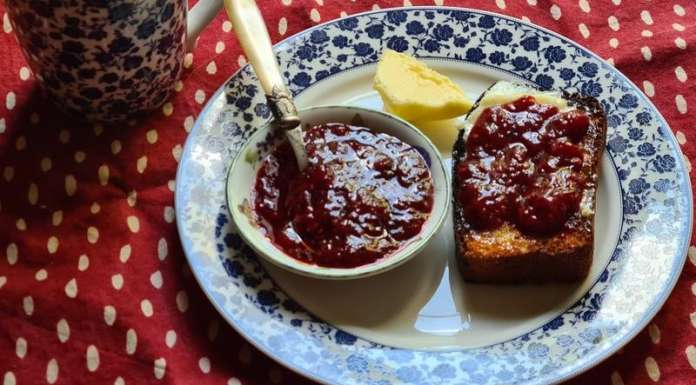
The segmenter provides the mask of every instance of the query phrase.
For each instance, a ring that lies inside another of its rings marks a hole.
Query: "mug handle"
[[[221,9],[223,5],[223,0],[199,0],[195,5],[188,10],[187,23],[187,48],[189,52],[193,49],[196,39],[202,30],[211,22]]]

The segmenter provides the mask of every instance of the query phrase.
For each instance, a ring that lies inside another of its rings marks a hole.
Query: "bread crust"
[[[563,92],[563,96],[567,101],[569,106],[583,109],[589,115],[591,124],[587,134],[581,143],[587,153],[581,172],[588,177],[582,204],[587,210],[584,216],[579,209],[569,220],[567,228],[551,236],[538,236],[521,233],[516,227],[506,223],[494,230],[475,230],[466,220],[456,198],[460,183],[457,179],[456,166],[466,155],[466,143],[463,129],[459,134],[453,149],[453,199],[454,229],[458,266],[465,280],[483,283],[514,283],[575,282],[584,279],[588,273],[592,262],[594,241],[594,218],[599,168],[606,141],[606,116],[600,103],[595,98]],[[480,98],[472,110],[478,105]]]

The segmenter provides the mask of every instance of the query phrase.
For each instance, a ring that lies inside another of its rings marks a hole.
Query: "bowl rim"
[[[308,277],[335,280],[353,279],[367,277],[388,271],[412,259],[422,251],[439,231],[444,223],[451,204],[451,182],[441,153],[428,137],[411,123],[390,113],[374,109],[355,106],[329,105],[318,105],[297,110],[301,114],[317,110],[332,109],[353,110],[357,113],[361,112],[378,115],[394,121],[399,125],[412,131],[423,140],[427,147],[428,153],[436,155],[431,161],[430,168],[438,167],[442,173],[444,186],[434,186],[434,196],[439,194],[444,195],[444,204],[439,212],[432,211],[426,223],[435,221],[429,231],[420,233],[403,244],[400,248],[386,256],[371,263],[350,268],[325,267],[302,262],[288,255],[267,237],[259,232],[260,237],[268,239],[274,250],[283,256],[270,255],[256,244],[256,239],[238,226],[239,221],[251,222],[251,219],[231,206],[232,180],[232,173],[245,159],[249,144],[258,141],[259,136],[266,134],[271,124],[272,120],[263,125],[245,141],[238,151],[228,169],[225,184],[226,203],[232,224],[245,243],[262,259],[288,271]],[[258,227],[251,223],[250,227]],[[438,187],[442,187],[438,192]]]

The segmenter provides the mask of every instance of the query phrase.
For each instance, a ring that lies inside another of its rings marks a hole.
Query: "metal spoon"
[[[307,155],[303,138],[300,120],[291,95],[286,85],[279,69],[266,26],[255,0],[224,0],[225,8],[234,28],[237,37],[266,95],[271,110],[279,127],[284,129],[298,163],[299,169],[303,170],[307,164]]]

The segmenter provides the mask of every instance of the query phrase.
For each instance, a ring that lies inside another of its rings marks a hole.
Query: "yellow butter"
[[[429,121],[450,119],[467,113],[472,105],[472,101],[465,95],[461,89],[448,78],[429,68],[421,62],[410,56],[391,50],[385,50],[378,65],[373,85],[380,95],[387,110],[408,121]]]

